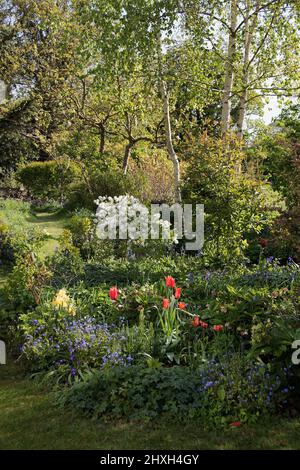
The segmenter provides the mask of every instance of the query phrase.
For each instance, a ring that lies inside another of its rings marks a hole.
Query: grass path
[[[68,216],[66,212],[67,211],[54,209],[44,210],[33,209],[29,204],[21,201],[10,199],[0,199],[0,222],[2,222],[17,233],[22,233],[34,228],[35,228],[42,232],[45,231],[48,235],[47,239],[44,241],[39,251],[43,258],[53,253],[56,247],[58,247],[58,241],[62,233],[68,222]],[[7,274],[4,267],[0,267],[0,289],[4,285]]]
[[[67,224],[67,219],[66,215],[64,211],[57,211],[55,212],[32,212],[26,219],[28,226],[35,227],[45,231],[49,234],[49,238],[46,240],[41,248],[41,255],[46,256],[52,253],[58,245],[58,240]]]
[[[68,219],[64,211],[57,211],[55,212],[33,212],[28,215],[25,219],[26,223],[25,223],[23,228],[24,230],[29,229],[34,227],[38,228],[42,231],[45,230],[49,235],[40,248],[39,252],[42,258],[52,254],[59,245],[58,239],[62,234],[64,229],[67,225]],[[8,274],[7,267],[0,266],[0,289],[4,286]],[[4,218],[0,210],[0,219]]]
[[[0,366],[0,449],[16,450],[31,449],[75,449],[82,450],[86,449],[107,450],[117,449],[121,450],[138,449],[146,450],[163,449],[171,450],[238,449],[300,449],[300,420],[289,420],[277,419],[252,426],[230,429],[223,432],[215,431],[208,432],[201,429],[197,423],[184,426],[167,423],[105,423],[76,416],[72,412],[58,409],[52,393],[43,390],[31,381],[23,377],[15,366],[11,364],[6,366]]]

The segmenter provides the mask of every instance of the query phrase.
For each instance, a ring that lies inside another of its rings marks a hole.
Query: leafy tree
[[[68,116],[64,105],[69,85],[75,70],[74,63],[74,58],[76,50],[76,38],[73,31],[76,26],[67,0],[47,1],[49,0],[35,1],[10,0],[3,3],[1,9],[1,15],[0,34],[3,39],[0,51],[0,75],[9,86],[11,99],[2,105],[0,111],[0,139],[6,144],[2,151],[11,155],[11,149],[16,145],[20,153],[29,158],[50,159],[55,156],[55,147],[57,141],[65,131],[65,127]]]
[[[260,181],[255,175],[244,172],[236,173],[237,162],[242,168],[246,157],[240,142],[237,138],[215,139],[204,134],[201,139],[191,145],[189,149],[189,158],[187,162],[186,177],[183,193],[185,201],[191,203],[203,203],[205,208],[205,237],[204,254],[209,262],[221,264],[231,261],[241,260],[248,245],[248,239],[251,234],[259,234],[265,227],[269,227],[274,219],[279,216],[282,205],[282,201],[278,193],[273,190],[267,182]]]
[[[161,115],[164,125],[164,134],[166,149],[173,164],[176,200],[180,200],[180,169],[179,160],[174,148],[170,111],[170,92],[167,81],[166,75],[164,45],[165,37],[170,37],[174,27],[174,23],[178,15],[178,1],[173,0],[154,2],[143,0],[130,1],[124,0],[118,2],[98,0],[90,4],[84,4],[80,1],[76,3],[81,18],[88,24],[96,25],[97,30],[92,42],[101,58],[97,65],[96,70],[102,77],[113,79],[112,75],[118,70],[124,78],[142,76],[144,83],[150,82],[155,86],[162,100]],[[132,137],[132,132],[127,115],[126,129],[129,139],[127,147],[127,151],[134,141]],[[126,169],[127,154],[124,158],[124,169]]]
[[[298,3],[293,1],[275,0],[268,1],[256,0],[229,0],[208,2],[204,0],[183,0],[186,18],[187,29],[193,38],[202,37],[203,41],[208,43],[218,58],[223,61],[223,83],[221,129],[223,134],[231,130],[232,124],[236,124],[238,137],[242,138],[246,112],[262,106],[266,98],[273,95],[281,97],[290,96],[299,88],[297,69],[299,62],[298,51],[299,37],[298,18]]]
[[[273,187],[283,195],[287,209],[281,218],[276,228],[272,233],[272,241],[274,250],[281,257],[295,256],[298,260],[300,256],[299,245],[300,197],[300,153],[299,149],[300,129],[300,109],[298,103],[284,109],[279,117],[268,129],[264,129],[257,137],[252,148],[248,149],[250,153],[255,153],[258,160],[257,164],[264,177],[271,182]]]

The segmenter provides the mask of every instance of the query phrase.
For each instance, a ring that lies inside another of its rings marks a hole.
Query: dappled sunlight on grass
[[[38,208],[32,207],[27,203],[22,201],[7,199],[0,199],[0,219],[9,227],[13,227],[14,230],[21,232],[35,228],[47,234],[47,238],[43,243],[40,249],[40,256],[45,257],[53,253],[58,246],[58,240],[67,224],[68,216],[65,210],[57,208]],[[0,288],[6,277],[0,270]]]

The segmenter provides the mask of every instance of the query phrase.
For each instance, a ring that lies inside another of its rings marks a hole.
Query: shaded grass
[[[15,366],[11,364],[7,366],[0,366],[0,449],[75,449],[118,450],[140,449],[144,450],[165,449],[169,450],[240,449],[300,449],[300,419],[288,420],[278,418],[267,421],[263,421],[254,426],[248,426],[220,431],[206,431],[197,423],[182,425],[160,421],[155,423],[132,423],[122,422],[106,423],[96,420],[92,420],[76,415],[70,411],[61,410],[56,407],[53,393],[42,389],[33,382],[25,378]]]

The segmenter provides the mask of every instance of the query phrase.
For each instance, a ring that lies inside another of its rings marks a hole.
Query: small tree
[[[248,174],[235,172],[237,163],[242,167],[246,157],[242,150],[238,139],[231,138],[215,140],[204,135],[198,143],[194,142],[186,152],[187,156],[186,181],[184,187],[183,194],[185,202],[204,204],[205,216],[205,235],[204,254],[219,265],[242,257],[247,245],[247,235],[251,232],[259,233],[264,227],[269,225],[278,215],[281,206],[279,195],[269,185]]]

